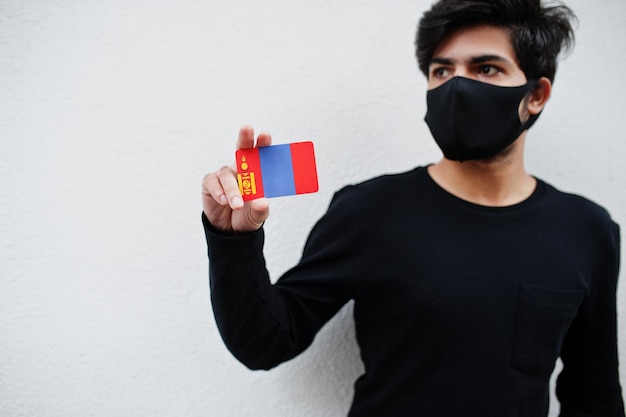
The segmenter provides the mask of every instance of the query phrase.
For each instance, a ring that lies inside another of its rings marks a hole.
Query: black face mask
[[[487,159],[493,157],[515,141],[523,131],[531,127],[539,115],[533,115],[524,123],[520,122],[519,110],[521,102],[537,83],[535,79],[522,86],[516,87],[502,87],[462,77],[454,77],[442,85],[427,92],[427,101],[428,109],[425,119],[435,140],[446,158],[458,161]]]

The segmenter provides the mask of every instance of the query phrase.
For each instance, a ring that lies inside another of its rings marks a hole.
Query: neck
[[[489,160],[457,162],[445,158],[436,164],[429,167],[428,171],[433,180],[446,191],[462,199],[479,205],[499,207],[509,206],[522,202],[532,194],[536,186],[536,180],[526,172],[523,159],[524,137],[520,137],[505,153]]]

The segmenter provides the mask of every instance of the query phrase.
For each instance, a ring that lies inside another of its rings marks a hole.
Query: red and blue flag
[[[267,198],[318,192],[319,190],[313,143],[311,141],[237,150],[236,155],[239,189],[245,201],[263,197]]]

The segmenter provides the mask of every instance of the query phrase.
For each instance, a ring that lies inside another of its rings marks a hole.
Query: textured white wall
[[[200,181],[206,172],[231,161],[238,127],[245,122],[272,132],[276,143],[312,139],[316,142],[321,190],[318,194],[272,201],[272,216],[267,225],[269,266],[275,277],[296,262],[308,230],[325,209],[334,190],[347,183],[437,160],[440,156],[423,122],[426,82],[416,69],[412,43],[416,22],[431,0],[264,1],[136,0],[2,0],[0,10],[0,415],[10,417],[263,416],[344,416],[350,404],[353,380],[362,372],[348,307],[324,329],[308,352],[270,372],[250,372],[232,358],[221,343],[210,309],[205,248],[200,222]],[[602,203],[622,225],[626,225],[625,165],[626,145],[622,127],[626,96],[624,45],[626,4],[623,0],[569,0],[581,18],[577,47],[557,76],[553,99],[529,137],[528,164],[531,172],[567,190],[577,191]],[[621,307],[621,352],[626,352],[626,308]],[[626,302],[626,287],[620,287],[620,306]]]

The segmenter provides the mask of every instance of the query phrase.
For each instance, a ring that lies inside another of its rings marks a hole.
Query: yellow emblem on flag
[[[256,185],[255,176],[254,172],[245,172],[237,175],[240,192],[243,195],[253,195],[257,194],[257,190]],[[241,166],[246,165],[245,161]]]

